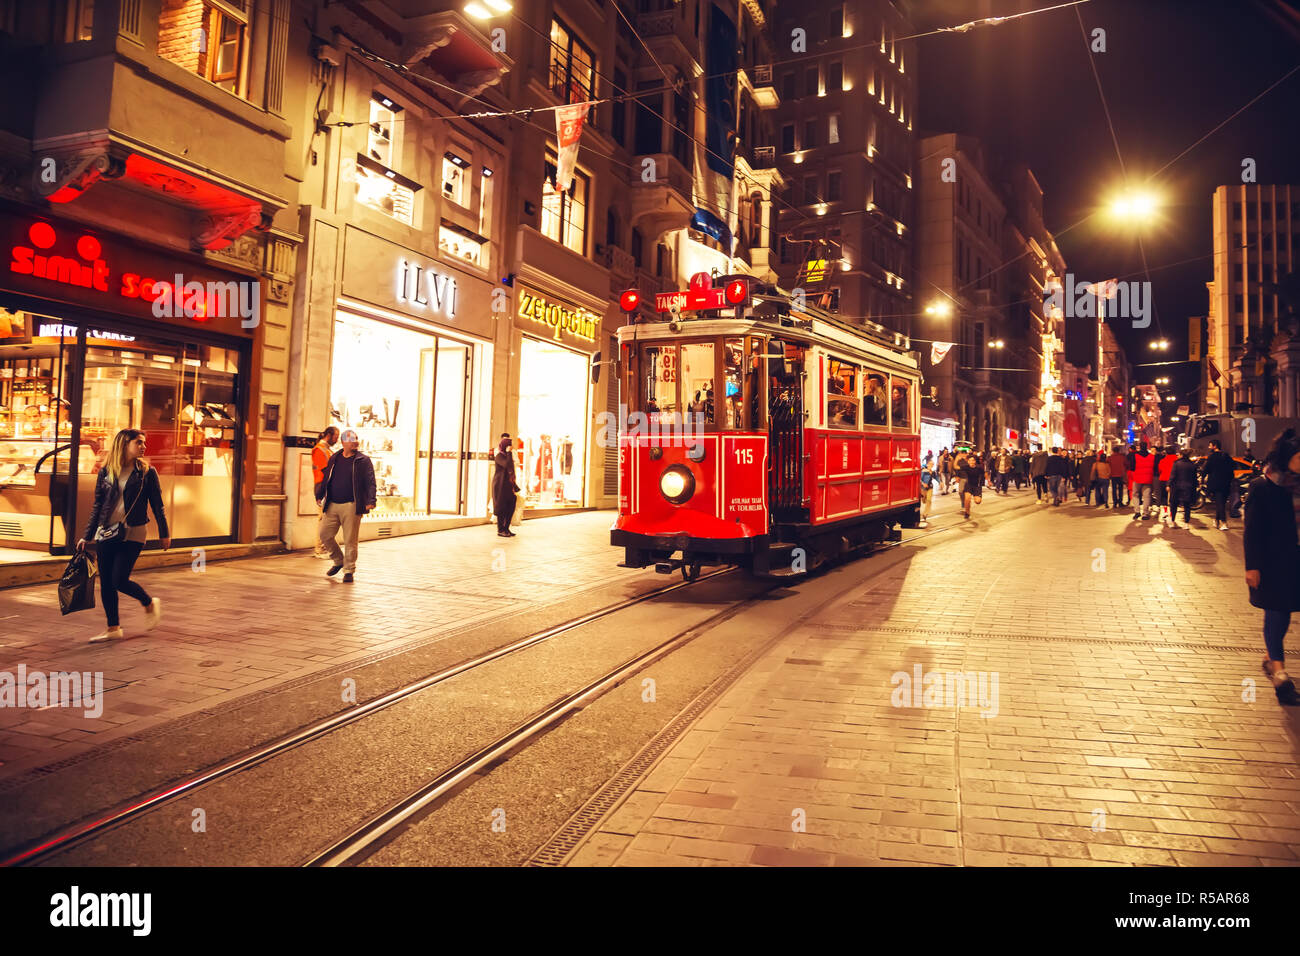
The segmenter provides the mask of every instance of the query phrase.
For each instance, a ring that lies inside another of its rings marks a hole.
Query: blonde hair
[[[116,434],[113,440],[104,466],[110,479],[114,482],[119,481],[122,473],[127,467],[127,446],[143,434],[142,430],[134,429],[123,429]],[[144,461],[137,459],[143,465]]]

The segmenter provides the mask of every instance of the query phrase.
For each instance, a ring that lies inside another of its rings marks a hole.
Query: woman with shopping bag
[[[171,540],[162,500],[158,473],[141,458],[146,450],[146,436],[138,429],[122,429],[114,438],[106,461],[97,478],[94,501],[85,532],[76,549],[81,552],[90,544],[97,555],[102,600],[107,622],[106,631],[90,639],[91,644],[124,637],[118,615],[118,592],[124,593],[138,601],[145,610],[145,630],[152,630],[161,619],[161,601],[149,596],[141,586],[130,580],[130,575],[147,539],[149,508],[157,519],[163,549],[169,549]]]
[[[505,537],[515,536],[510,529],[511,520],[516,506],[516,497],[520,490],[515,478],[515,464],[513,455],[510,450],[512,442],[509,433],[503,433],[494,460],[494,469],[492,491],[493,507],[498,527],[498,536]]]

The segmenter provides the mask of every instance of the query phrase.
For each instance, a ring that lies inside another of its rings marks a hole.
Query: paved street
[[[1296,724],[1259,677],[1258,619],[1241,586],[1240,531],[1216,532],[1200,517],[1189,532],[1079,505],[1042,506],[1026,491],[987,496],[970,522],[955,514],[955,496],[938,496],[930,528],[905,534],[903,546],[794,587],[816,603],[687,727],[577,846],[569,865],[1290,865],[1300,855],[1300,784],[1296,776]],[[16,784],[51,762],[95,757],[114,767],[111,743],[258,695],[282,693],[316,676],[437,644],[451,657],[465,654],[457,635],[510,618],[528,631],[576,598],[597,606],[663,585],[662,576],[616,568],[618,553],[606,545],[607,513],[585,513],[524,523],[519,538],[503,543],[486,527],[363,544],[356,585],[324,579],[325,563],[305,555],[281,555],[142,574],[142,583],[166,602],[167,618],[154,633],[111,645],[88,646],[100,612],[59,618],[50,584],[0,592],[0,617],[7,622],[2,669],[103,670],[108,691],[100,719],[69,709],[4,710],[4,776]],[[692,611],[682,604],[650,617],[667,634]],[[644,732],[650,739],[687,700],[681,699]],[[774,614],[760,605],[737,617]],[[972,680],[960,686],[944,678],[961,673]],[[418,845],[400,860],[419,863]]]
[[[1300,797],[1296,715],[1280,708],[1259,669],[1258,613],[1248,606],[1242,581],[1239,531],[1215,532],[1201,517],[1192,531],[1173,530],[1073,504],[1009,512],[1032,493],[1001,500],[989,496],[973,522],[925,542],[904,562],[830,605],[773,649],[686,733],[572,858],[576,865],[728,865],[1294,865],[1300,856]],[[987,673],[987,697],[962,708],[917,696],[891,700],[917,668],[923,673],[959,671]]]
[[[103,672],[107,703],[102,717],[86,719],[81,709],[0,709],[0,779],[52,760],[64,760],[128,733],[135,734],[173,719],[345,665],[437,640],[464,628],[535,609],[598,586],[634,589],[655,585],[636,572],[613,567],[618,559],[608,545],[609,514],[591,512],[531,522],[512,540],[497,539],[492,525],[362,544],[356,582],[349,585],[324,577],[328,563],[303,552],[207,564],[201,574],[191,566],[140,573],[135,579],[164,605],[164,620],[153,632],[141,633],[142,611],[124,596],[120,604],[127,640],[106,645],[88,645],[88,638],[104,630],[101,607],[60,618],[55,583],[0,590],[0,671],[96,671]]]

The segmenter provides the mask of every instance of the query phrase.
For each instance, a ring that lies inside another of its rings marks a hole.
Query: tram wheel
[[[684,563],[680,566],[683,578],[687,583],[692,582],[699,578],[701,570],[701,563],[696,563],[688,564]]]

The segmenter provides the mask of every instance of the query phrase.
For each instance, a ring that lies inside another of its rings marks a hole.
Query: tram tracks
[[[320,866],[350,865],[364,860],[477,776],[501,761],[516,754],[564,720],[631,677],[733,617],[788,582],[770,581],[756,594],[731,602],[728,606],[643,651],[630,656],[571,693],[564,694],[394,802],[305,859],[305,865]],[[100,817],[75,824],[4,860],[2,865],[38,865],[137,820],[186,795],[249,770],[357,722],[383,712],[429,688],[587,625],[663,596],[699,586],[733,572],[723,569],[620,601],[433,673],[350,709],[327,717],[156,791],[150,792]],[[872,551],[887,551],[965,526],[957,519],[908,536],[905,540],[883,544]]]
[[[327,735],[343,727],[385,710],[415,694],[462,674],[594,622],[662,596],[696,586],[735,571],[729,568],[705,574],[691,582],[678,582],[604,607],[535,633],[406,684],[378,697],[314,722],[165,787],[140,796],[104,815],[60,830],[36,844],[0,861],[0,866],[34,865],[134,819],[200,788],[242,772]]]

